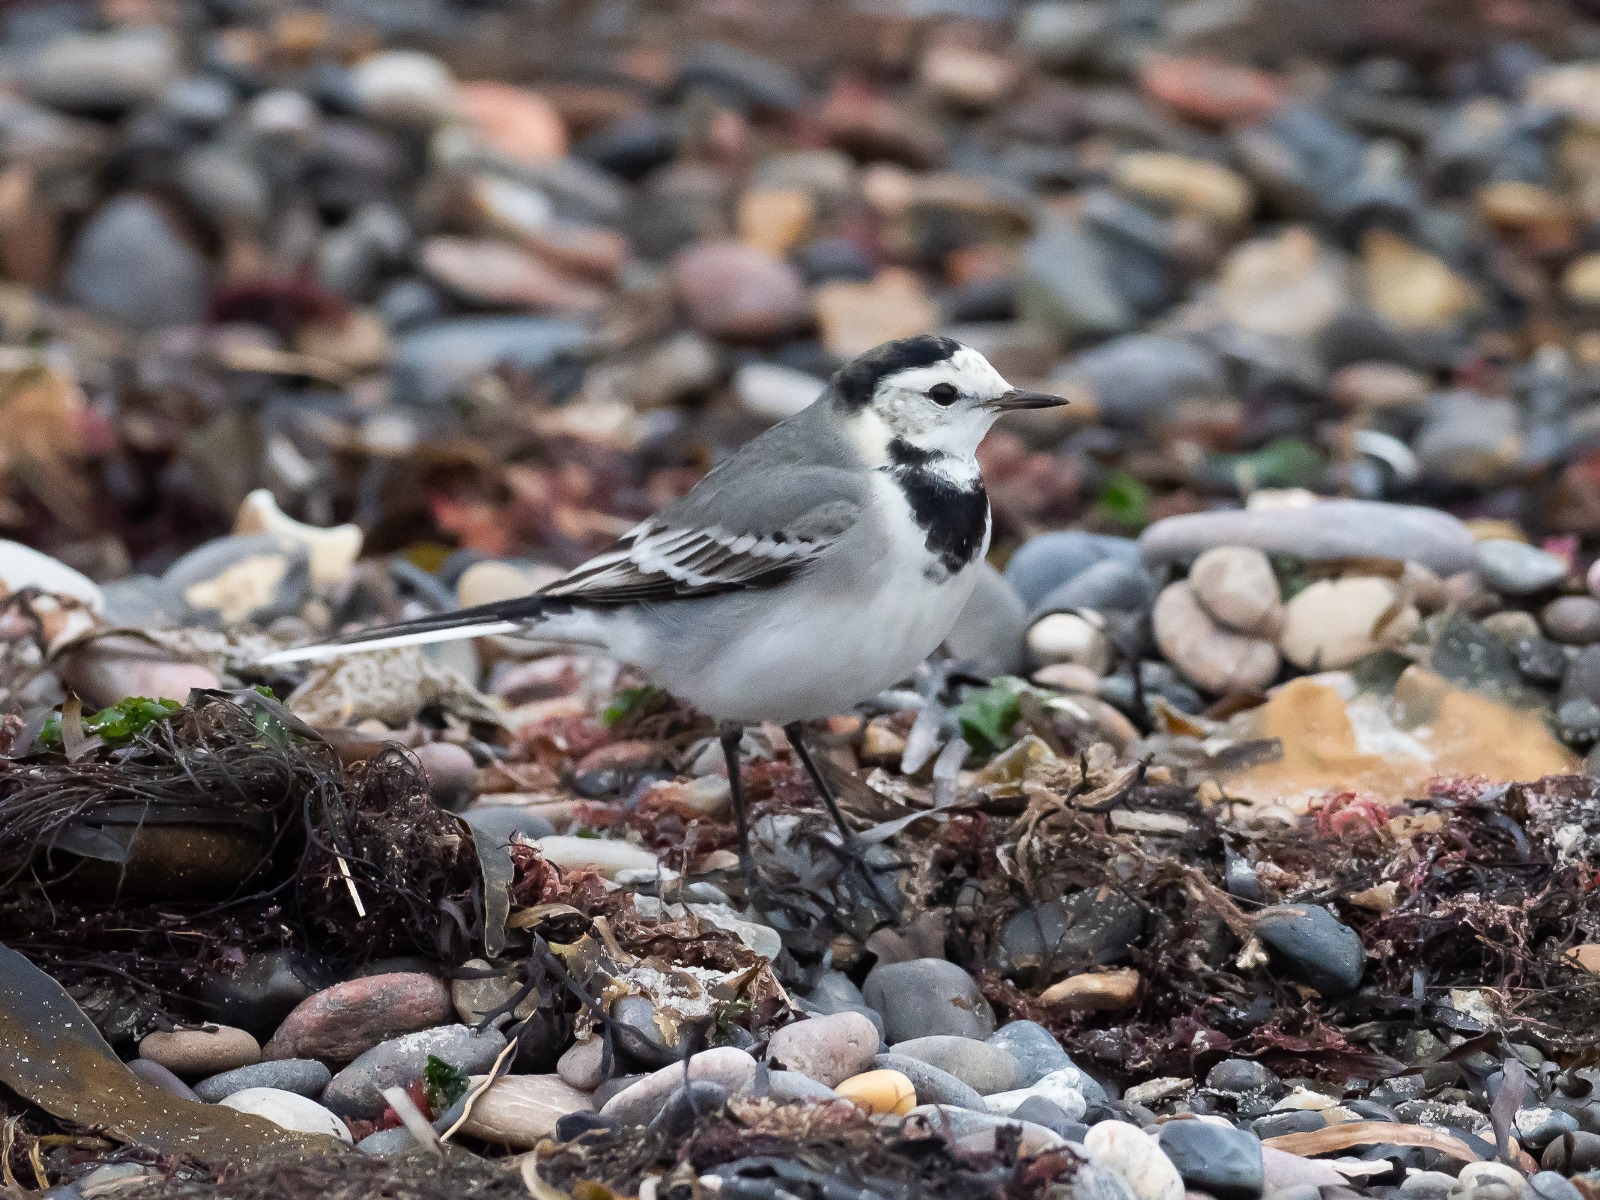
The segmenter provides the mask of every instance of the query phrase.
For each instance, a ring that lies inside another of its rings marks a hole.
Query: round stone
[[[156,1062],[180,1076],[206,1076],[259,1062],[262,1052],[259,1043],[246,1031],[229,1026],[210,1026],[204,1029],[152,1032],[139,1042],[140,1057]]]
[[[1477,545],[1477,566],[1488,585],[1504,595],[1519,597],[1533,595],[1557,586],[1567,577],[1567,562],[1561,557],[1512,539],[1488,539]]]
[[[217,1103],[237,1111],[265,1118],[285,1129],[305,1133],[326,1135],[348,1144],[353,1141],[350,1131],[343,1121],[327,1108],[313,1100],[295,1093],[267,1087],[254,1087],[232,1093]]]
[[[830,1087],[862,1072],[871,1062],[878,1049],[879,1039],[876,1027],[862,1014],[851,1010],[790,1024],[775,1031],[768,1041],[768,1058]]]
[[[436,1026],[450,1019],[452,1010],[448,989],[441,980],[419,973],[405,972],[355,978],[317,993],[293,1009],[261,1052],[265,1059],[310,1058],[334,1064],[349,1062],[370,1048],[395,1035]]]
[[[1555,641],[1572,645],[1586,645],[1600,640],[1600,601],[1590,596],[1564,596],[1547,603],[1540,614],[1540,620],[1548,636]]]
[[[1277,580],[1266,554],[1252,547],[1226,546],[1206,551],[1198,557],[1191,568],[1188,580],[1196,598],[1214,620],[1234,632],[1266,638],[1275,637],[1283,618],[1283,608]]]

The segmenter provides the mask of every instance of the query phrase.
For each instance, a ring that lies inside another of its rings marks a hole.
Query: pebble
[[[1030,1086],[1051,1073],[1068,1068],[1077,1068],[1050,1030],[1031,1020],[1014,1020],[1003,1026],[986,1039],[989,1044],[1005,1051],[1017,1062],[1020,1070],[1019,1087]]]
[[[319,991],[290,1012],[261,1052],[264,1059],[310,1058],[336,1064],[349,1063],[363,1052],[396,1035],[430,1028],[448,1020],[453,1012],[446,984],[430,975],[406,972],[353,979]]]
[[[261,1047],[252,1035],[241,1029],[220,1025],[206,1028],[151,1032],[139,1042],[139,1057],[156,1062],[180,1076],[206,1076],[256,1063],[261,1058]]]
[[[1154,568],[1185,559],[1217,546],[1248,546],[1269,554],[1281,554],[1312,562],[1378,557],[1417,562],[1444,577],[1476,566],[1476,542],[1463,522],[1450,514],[1435,509],[1359,500],[1323,500],[1313,505],[1208,512],[1169,517],[1153,523],[1139,538],[1140,552],[1146,564]]]
[[[739,341],[765,341],[790,333],[809,318],[808,299],[798,273],[785,262],[756,247],[733,241],[711,241],[695,245],[677,258],[673,271],[676,288],[695,327],[708,335]]]
[[[65,651],[57,661],[57,669],[63,681],[92,707],[107,707],[130,695],[186,701],[193,689],[220,689],[221,683],[215,673],[201,664],[178,661],[142,640],[131,637],[107,637],[96,639],[86,646]]]
[[[449,69],[433,56],[413,50],[385,50],[365,58],[354,67],[350,77],[351,90],[362,111],[374,119],[402,125],[429,126],[453,116],[457,107],[456,89]]]
[[[559,318],[519,315],[456,317],[423,323],[405,331],[395,343],[391,372],[396,398],[403,403],[430,408],[444,404],[471,381],[502,363],[534,372],[544,368],[560,353],[575,350],[590,337],[583,324]]]
[[[741,405],[748,411],[769,421],[778,421],[802,411],[817,399],[825,389],[826,382],[807,372],[772,363],[749,363],[735,370],[731,385]]]
[[[899,963],[879,964],[868,974],[863,989],[864,1000],[884,1018],[886,1040],[891,1045],[913,1038],[937,1034],[983,1038],[995,1031],[994,1012],[972,978],[958,966],[944,959],[922,958]]]
[[[603,1070],[604,1050],[604,1039],[599,1037],[592,1037],[584,1040],[576,1041],[560,1057],[556,1065],[557,1075],[571,1087],[584,1092],[592,1092],[606,1080],[607,1076]]]
[[[1540,612],[1539,620],[1548,636],[1555,641],[1571,645],[1586,645],[1600,640],[1600,600],[1586,596],[1563,596],[1549,602]]]
[[[1538,1171],[1527,1180],[1527,1192],[1538,1200],[1582,1200],[1583,1192],[1563,1175],[1553,1171]]]
[[[980,1111],[988,1111],[984,1097],[970,1085],[946,1071],[921,1060],[891,1052],[876,1055],[870,1065],[874,1068],[899,1072],[910,1080],[920,1103],[948,1105]]]
[[[1068,1119],[1075,1121],[1083,1117],[1091,1102],[1102,1103],[1106,1099],[1104,1091],[1075,1066],[1068,1066],[1051,1072],[1023,1087],[1001,1092],[992,1093],[985,1098],[989,1111],[1001,1114],[1009,1114],[1034,1098],[1049,1100],[1064,1112]]]
[[[917,1120],[958,1148],[979,1153],[994,1153],[1003,1145],[1014,1139],[1018,1156],[1036,1155],[1065,1145],[1065,1140],[1048,1128],[1027,1121],[937,1104],[911,1106],[904,1114],[908,1120]]]
[[[836,280],[819,284],[814,290],[816,316],[825,349],[841,360],[851,359],[886,341],[922,333],[939,322],[939,310],[915,275],[900,269],[883,269],[866,282]]]
[[[1123,1179],[1137,1200],[1183,1200],[1184,1182],[1172,1162],[1162,1151],[1156,1140],[1133,1124],[1109,1119],[1092,1126],[1083,1143],[1090,1159]]]
[[[291,950],[273,950],[247,956],[243,964],[231,970],[220,970],[202,977],[197,988],[198,997],[207,1010],[260,1038],[269,1036],[298,1005],[327,983],[316,964],[304,955]]]
[[[182,597],[195,623],[228,626],[252,619],[260,624],[296,611],[307,597],[310,582],[308,553],[305,548],[289,544],[270,532],[213,539],[178,559],[162,576],[162,582]]]
[[[172,31],[157,26],[141,27],[131,25],[102,34],[73,34],[53,39],[36,54],[27,56],[17,63],[26,92],[37,101],[71,112],[98,115],[119,112],[158,98],[180,72],[179,45]]]
[[[1152,614],[1152,625],[1157,644],[1168,661],[1199,687],[1218,694],[1263,692],[1273,681],[1282,667],[1278,649],[1270,640],[1234,633],[1216,622],[1200,602],[1191,582],[1179,581],[1164,588],[1156,600]]]
[[[1134,312],[1117,287],[1107,256],[1084,232],[1064,220],[1046,223],[1023,248],[1023,273],[1019,286],[1017,306],[1019,315],[1027,322],[1045,327],[1063,342],[1104,338],[1128,332],[1135,320]]]
[[[1117,157],[1112,172],[1113,181],[1120,188],[1177,213],[1198,216],[1224,227],[1240,226],[1248,216],[1254,199],[1248,181],[1229,168],[1205,159],[1161,151],[1126,151]]]
[[[373,1133],[356,1143],[356,1149],[364,1154],[376,1157],[391,1157],[408,1153],[416,1147],[417,1143],[414,1135],[402,1125]]]
[[[834,1090],[797,1071],[780,1071],[769,1072],[767,1096],[778,1102],[829,1102],[840,1098]]]
[[[792,1070],[799,1071],[829,1087],[834,1087],[846,1079],[859,1074],[869,1066],[880,1045],[878,1031],[871,1021],[858,1012],[845,1011],[790,1024],[777,1030],[768,1039],[768,1058]]]
[[[1084,609],[1103,614],[1117,612],[1142,614],[1148,611],[1156,595],[1156,587],[1148,572],[1135,561],[1108,559],[1092,565],[1048,592],[1035,608],[1039,612]]]
[[[1541,1166],[1548,1171],[1555,1171],[1567,1176],[1600,1169],[1600,1134],[1580,1130],[1551,1142],[1545,1149],[1540,1160]]]
[[[895,1055],[916,1059],[938,1068],[960,1079],[982,1095],[1010,1090],[1020,1085],[1021,1068],[1016,1059],[1001,1048],[971,1038],[945,1035],[931,1035],[897,1042],[894,1046]]]
[[[810,992],[804,995],[805,1003],[818,1014],[827,1015],[843,1011],[854,1011],[866,1016],[872,1021],[882,1041],[885,1031],[882,1014],[868,1004],[860,989],[848,976],[838,971],[826,971],[820,976]]]
[[[1359,935],[1318,905],[1292,905],[1264,911],[1253,924],[1254,935],[1267,947],[1277,965],[1290,977],[1330,997],[1346,995],[1358,987],[1364,972],[1366,954]]]
[[[285,1059],[252,1064],[223,1072],[202,1080],[194,1085],[194,1092],[201,1100],[214,1103],[235,1092],[251,1088],[269,1088],[314,1098],[320,1095],[332,1078],[332,1073],[324,1063],[309,1059]]]
[[[1264,1169],[1260,1139],[1250,1132],[1199,1120],[1174,1120],[1161,1125],[1158,1144],[1189,1188],[1209,1194],[1219,1200],[1255,1200],[1263,1193]]]
[[[1132,1006],[1138,995],[1140,979],[1139,972],[1131,967],[1096,973],[1076,974],[1053,984],[1038,995],[1041,1003],[1058,1005],[1065,1011],[1071,1013],[1116,1012]]]
[[[181,236],[166,212],[145,196],[125,194],[109,200],[93,214],[76,236],[63,267],[62,286],[70,301],[139,332],[197,323],[204,313],[209,287],[209,268],[197,249]]]
[[[1380,577],[1349,576],[1335,580],[1321,580],[1308,586],[1287,603],[1278,645],[1286,659],[1305,670],[1334,670],[1346,667],[1385,646],[1405,640],[1421,620],[1414,606],[1401,603],[1399,586],[1392,580]]]
[[[1113,648],[1106,635],[1098,624],[1076,613],[1056,612],[1042,617],[1027,630],[1026,644],[1034,659],[1041,664],[1069,663],[1085,667],[1097,675],[1104,674],[1112,664]]]
[[[1284,612],[1277,581],[1267,555],[1252,547],[1224,546],[1205,551],[1191,565],[1188,581],[1196,599],[1215,621],[1233,632],[1264,638],[1276,637],[1282,622]]]
[[[1074,386],[1087,388],[1104,420],[1115,427],[1132,429],[1165,419],[1187,402],[1214,399],[1227,395],[1228,384],[1221,360],[1214,351],[1182,339],[1155,334],[1132,334],[1111,340],[1079,355],[1060,382],[1069,395]]]
[[[309,1098],[292,1092],[270,1087],[252,1087],[229,1094],[217,1103],[240,1112],[262,1117],[288,1130],[311,1134],[321,1134],[333,1137],[347,1144],[354,1143],[349,1129],[341,1119],[326,1107]]]
[[[1514,1198],[1525,1188],[1525,1179],[1521,1172],[1506,1164],[1494,1162],[1472,1162],[1463,1166],[1456,1180],[1456,1190],[1461,1193],[1490,1194],[1486,1185],[1496,1185],[1505,1190],[1500,1193]]]
[[[883,1069],[875,1069],[851,1077],[841,1082],[835,1089],[839,1096],[852,1102],[869,1114],[905,1116],[917,1105],[917,1096],[911,1080],[899,1071]]]
[[[386,1106],[381,1090],[394,1086],[406,1087],[423,1077],[430,1055],[468,1073],[486,1073],[506,1044],[504,1035],[495,1029],[476,1031],[464,1025],[443,1025],[391,1038],[362,1053],[334,1076],[322,1094],[322,1103],[344,1116],[370,1119],[379,1116]]]
[[[0,588],[7,592],[16,592],[28,587],[36,587],[47,593],[70,596],[82,601],[95,612],[104,611],[105,597],[100,586],[79,572],[51,557],[18,542],[0,539]]]
[[[568,1114],[593,1111],[594,1107],[588,1094],[572,1087],[557,1075],[508,1075],[500,1078],[478,1096],[460,1131],[474,1138],[520,1150],[532,1149],[542,1140],[554,1135],[557,1121]],[[484,1075],[472,1079],[474,1088],[483,1082]]]
[[[450,984],[450,996],[455,1015],[462,1024],[475,1026],[481,1023],[489,1013],[499,1010],[522,989],[523,983],[510,971],[494,972],[490,963],[483,959],[469,959],[461,964],[460,973]],[[522,1019],[532,1014],[538,1007],[536,991],[499,1019],[502,1024],[514,1019]]]
[[[1488,539],[1477,545],[1477,567],[1490,587],[1504,595],[1519,597],[1532,596],[1557,586],[1567,578],[1567,564],[1563,558],[1518,541],[1507,539]]]
[[[126,1063],[129,1070],[135,1075],[147,1082],[172,1094],[191,1101],[204,1102],[202,1098],[176,1075],[161,1064],[149,1059],[135,1058]]]
[[[614,879],[623,871],[659,872],[661,867],[654,854],[640,847],[616,839],[579,837],[574,835],[552,835],[539,838],[537,844],[545,860],[565,870],[592,868],[608,879]]]
[[[470,754],[461,746],[448,742],[428,742],[412,751],[427,779],[435,801],[440,807],[457,812],[471,800],[477,767]]]
[[[675,1062],[637,1080],[610,1097],[600,1108],[601,1115],[614,1118],[626,1125],[642,1125],[650,1122],[684,1082],[702,1080],[718,1084],[733,1096],[751,1088],[758,1074],[758,1064],[747,1051],[733,1047],[717,1047],[692,1056],[686,1064]]]
[[[1111,560],[1137,566],[1139,559],[1139,545],[1131,539],[1094,534],[1076,530],[1048,532],[1030,539],[1012,555],[1006,566],[1005,577],[1030,610],[1037,608],[1044,599],[1058,588],[1102,562]]]

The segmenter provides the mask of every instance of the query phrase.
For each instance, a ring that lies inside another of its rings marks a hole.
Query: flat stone
[[[758,1063],[746,1051],[731,1047],[718,1047],[692,1056],[687,1063],[673,1063],[631,1084],[606,1101],[600,1110],[602,1115],[615,1118],[626,1125],[642,1125],[654,1118],[670,1097],[686,1081],[703,1080],[719,1084],[733,1096],[751,1087],[757,1075]]]
[[[475,1100],[460,1130],[471,1137],[521,1150],[531,1149],[544,1139],[554,1135],[557,1120],[570,1113],[594,1111],[589,1095],[570,1086],[557,1075],[507,1075],[497,1080]],[[473,1086],[481,1084],[485,1076],[477,1076],[472,1079]]]
[[[314,1098],[320,1095],[332,1078],[332,1073],[324,1063],[309,1059],[285,1059],[252,1064],[217,1074],[194,1084],[194,1092],[201,1100],[214,1103],[235,1092],[257,1087],[266,1087]]]
[[[288,1130],[330,1136],[349,1145],[353,1140],[349,1129],[337,1115],[316,1101],[292,1092],[266,1087],[254,1087],[231,1093],[217,1103],[237,1111],[262,1117]]]
[[[944,959],[922,958],[900,963],[878,965],[868,974],[863,991],[865,1000],[884,1017],[886,1040],[890,1043],[933,1034],[949,1034],[965,1037],[986,1037],[995,1030],[993,1011],[974,981],[963,969]]]
[[[896,1071],[910,1079],[919,1103],[948,1105],[980,1111],[988,1111],[984,1097],[968,1084],[948,1072],[921,1060],[891,1052],[876,1055],[871,1064],[874,1069]]]
[[[918,1122],[957,1148],[984,1153],[993,1153],[1005,1139],[1015,1137],[1018,1155],[1029,1156],[1066,1146],[1066,1141],[1048,1128],[1025,1121],[939,1104],[923,1104],[911,1109],[906,1115],[906,1122]]]
[[[773,1033],[768,1042],[768,1058],[807,1075],[828,1087],[834,1087],[845,1079],[862,1072],[871,1063],[879,1045],[878,1031],[871,1021],[858,1012],[847,1011],[828,1016],[818,1017],[784,1026]]]
[[[1421,618],[1414,607],[1402,603],[1400,590],[1394,580],[1373,576],[1349,576],[1338,579],[1316,581],[1293,597],[1286,606],[1278,647],[1289,661],[1305,670],[1334,670],[1346,667],[1386,646],[1400,643],[1413,631]]]
[[[263,1059],[311,1058],[335,1064],[349,1063],[363,1052],[396,1035],[431,1028],[449,1020],[454,1013],[445,983],[428,975],[407,972],[369,976],[337,984],[313,995],[288,1015],[262,1051]]]
[[[1020,1084],[1021,1068],[1016,1059],[1000,1047],[970,1038],[945,1035],[932,1035],[896,1042],[894,1052],[897,1056],[913,1058],[945,1071],[966,1083],[982,1095],[1010,1090]]]
[[[1108,886],[1084,890],[1025,909],[1010,918],[1001,929],[998,949],[1003,955],[1003,966],[1009,975],[1025,980],[1037,976],[1054,979],[1066,970],[1125,962],[1144,928],[1144,910],[1124,893]]]
[[[1085,1149],[1092,1160],[1121,1177],[1138,1200],[1183,1200],[1184,1182],[1172,1162],[1163,1152],[1155,1139],[1136,1126],[1125,1122],[1112,1120],[1093,1125],[1084,1141]]]
[[[1520,597],[1534,595],[1557,586],[1566,579],[1567,563],[1562,557],[1513,539],[1488,539],[1477,544],[1477,568],[1491,588],[1503,595]]]
[[[655,855],[643,848],[620,840],[608,838],[588,838],[569,835],[551,835],[539,839],[537,844],[543,857],[549,862],[564,869],[588,867],[599,871],[604,877],[614,879],[621,872],[631,870],[658,871],[660,865]]]
[[[393,1037],[367,1050],[335,1075],[321,1096],[325,1105],[344,1116],[371,1119],[381,1115],[386,1106],[381,1091],[392,1086],[407,1087],[423,1077],[430,1055],[468,1073],[486,1073],[506,1044],[505,1037],[497,1030],[476,1031],[464,1025],[445,1025]]]
[[[1102,1104],[1106,1098],[1103,1088],[1075,1066],[1068,1066],[1049,1073],[1028,1086],[1007,1091],[994,1093],[986,1097],[986,1104],[991,1112],[1009,1114],[1036,1097],[1048,1100],[1062,1110],[1070,1120],[1078,1120],[1083,1117],[1091,1101]]]
[[[1160,1127],[1159,1145],[1190,1189],[1205,1192],[1219,1200],[1257,1200],[1264,1185],[1264,1170],[1260,1138],[1247,1131],[1197,1120],[1172,1120]]]
[[[1315,562],[1343,559],[1379,557],[1418,562],[1444,577],[1476,566],[1476,543],[1463,521],[1436,509],[1358,500],[1324,500],[1311,505],[1189,514],[1165,518],[1150,526],[1139,538],[1141,556],[1153,568],[1188,559],[1216,546],[1238,545]]]
[[[769,1072],[767,1096],[776,1102],[826,1102],[842,1099],[835,1090],[820,1083],[799,1071],[780,1070]]]
[[[248,1032],[229,1026],[216,1026],[202,1029],[151,1032],[138,1043],[140,1057],[157,1062],[180,1076],[206,1076],[256,1063],[261,1057],[261,1046]]]

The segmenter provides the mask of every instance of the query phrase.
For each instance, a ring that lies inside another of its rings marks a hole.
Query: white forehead
[[[960,346],[949,358],[927,366],[908,368],[884,377],[880,385],[920,393],[940,383],[948,383],[956,387],[960,394],[988,398],[1010,391],[1010,386],[981,353],[967,346]]]

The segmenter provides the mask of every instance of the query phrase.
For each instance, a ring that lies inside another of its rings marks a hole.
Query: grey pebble
[[[367,1050],[334,1076],[320,1097],[323,1104],[340,1116],[369,1119],[379,1116],[386,1105],[380,1090],[392,1086],[407,1086],[423,1076],[430,1055],[470,1074],[487,1072],[505,1045],[505,1037],[496,1029],[479,1032],[460,1024],[437,1027],[393,1038]]]
[[[991,1008],[972,978],[958,966],[944,959],[922,958],[899,963],[877,965],[867,976],[863,990],[864,1000],[883,1016],[886,1040],[892,1045],[898,1041],[934,1034],[983,1038],[995,1030],[995,1019]]]
[[[211,1076],[194,1085],[194,1090],[201,1100],[214,1103],[244,1088],[269,1087],[316,1099],[332,1080],[332,1072],[323,1063],[310,1059],[282,1059],[256,1063]]]
[[[873,1061],[873,1069],[886,1069],[899,1071],[911,1081],[919,1104],[925,1103],[942,1104],[979,1111],[987,1111],[983,1096],[967,1083],[946,1071],[922,1060],[891,1052],[877,1055]]]

